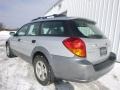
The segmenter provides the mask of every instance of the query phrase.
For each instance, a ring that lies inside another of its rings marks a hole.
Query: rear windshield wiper
[[[103,38],[103,36],[101,35],[89,35],[88,38]]]

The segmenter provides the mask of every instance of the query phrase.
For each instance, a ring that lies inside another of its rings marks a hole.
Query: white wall
[[[86,18],[93,20],[97,22],[97,25],[103,32],[111,41],[112,45],[112,49],[117,55],[118,60],[120,61],[120,0],[62,0],[62,1],[51,9],[46,15],[57,14],[61,13],[65,11],[67,11],[67,16],[76,16]],[[61,3],[61,8],[60,6]]]

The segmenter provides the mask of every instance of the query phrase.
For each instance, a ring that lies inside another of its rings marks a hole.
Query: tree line
[[[4,27],[3,23],[0,22],[0,31],[4,30],[5,29],[5,25]]]
[[[1,22],[0,23],[0,31],[15,31],[19,29],[19,28],[12,29],[6,28],[4,24]]]

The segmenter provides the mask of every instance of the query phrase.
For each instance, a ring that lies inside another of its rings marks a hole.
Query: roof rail
[[[55,14],[51,15],[43,17],[39,17],[32,20],[33,21],[40,19],[45,19],[53,17],[53,18],[58,17],[65,17],[67,15],[61,14]]]

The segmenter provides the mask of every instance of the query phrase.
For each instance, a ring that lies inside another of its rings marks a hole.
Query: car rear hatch
[[[107,39],[99,39],[85,38],[80,38],[85,42],[86,46],[86,53],[87,55],[86,56],[87,60],[93,64],[97,64],[102,62],[106,60],[109,56],[111,51],[110,44],[109,40]]]
[[[102,62],[106,60],[109,56],[111,51],[110,48],[111,50],[110,46],[110,42],[103,34],[99,29],[99,28],[96,27],[96,23],[92,21],[87,20],[83,20],[77,19],[75,20],[73,20],[73,24],[71,26],[73,25],[74,28],[72,29],[73,31],[73,35],[78,37],[84,41],[86,48],[86,56],[87,60],[91,62],[93,64],[97,64]]]

